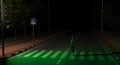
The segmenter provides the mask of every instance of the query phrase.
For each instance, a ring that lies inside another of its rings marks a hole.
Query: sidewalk
[[[5,45],[12,45],[10,44],[12,42],[13,45],[14,43],[24,42],[24,41],[32,40],[33,38],[32,34],[31,35],[26,35],[26,37],[23,36],[17,36],[16,40],[15,37],[9,37],[4,39],[4,43]],[[35,35],[35,38],[37,39],[37,38],[43,37],[44,36],[50,35],[50,34],[57,33],[55,31],[52,31],[52,32],[41,32],[39,35],[38,33]],[[0,39],[0,47],[1,47],[1,44],[3,44],[1,43],[1,39]],[[57,31],[58,32],[58,31]]]
[[[60,32],[55,34],[47,35],[49,36],[44,36],[40,38],[33,40],[35,41],[31,40],[23,42],[20,42],[16,44],[13,44],[9,43],[12,45],[9,45],[5,46],[5,57],[9,57],[22,51],[24,51],[38,45],[45,41],[46,41],[61,34],[65,33],[67,31],[63,32]],[[2,57],[2,49],[0,47],[0,57]]]

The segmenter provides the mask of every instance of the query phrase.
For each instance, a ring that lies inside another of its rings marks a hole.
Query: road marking
[[[75,59],[75,56],[73,54],[71,54],[69,59]],[[75,50],[75,55],[76,55],[77,50],[76,52]]]
[[[60,58],[65,58],[67,56],[68,52],[69,51],[64,51],[64,52],[61,56]]]
[[[80,52],[80,57],[79,58],[80,60],[84,60],[85,58],[85,52],[83,51]]]
[[[24,57],[28,57],[37,52],[38,52],[38,50],[34,50],[36,51],[33,51],[23,56]]]
[[[109,55],[107,56],[110,61],[114,61],[116,60],[112,57],[114,56]]]
[[[21,53],[15,56],[19,57],[30,52],[31,51],[27,51],[22,53]]]
[[[42,56],[41,57],[41,58],[45,58],[48,57],[52,52],[53,54],[53,50],[51,50]]]
[[[88,55],[89,53],[89,60],[94,60],[94,56],[93,52],[89,52]]]
[[[58,51],[54,53],[50,58],[56,58],[61,52],[62,51]]]
[[[103,55],[100,55],[101,54],[103,53],[101,52],[97,52],[99,55],[98,54],[98,59],[101,61],[105,61],[105,59]]]
[[[100,42],[101,42],[101,45],[102,45],[105,51],[106,51],[107,53],[111,53],[107,50],[107,48],[110,49],[109,47],[106,46],[106,47],[103,45],[102,41],[99,39]],[[114,62],[116,65],[119,65],[119,63],[115,59]],[[106,47],[107,47],[107,48]]]
[[[105,46],[101,40],[99,39],[98,39],[101,45],[105,51],[106,53],[110,53],[107,49],[106,47],[108,46]],[[108,47],[108,49],[109,49],[109,48]]]
[[[60,57],[60,59],[55,63],[58,64],[63,60],[61,59],[64,59],[66,57],[69,52],[68,50],[70,49],[68,47],[62,54]]]
[[[33,58],[34,56],[34,58],[39,56],[43,54],[46,50],[43,50],[38,53],[32,56]]]
[[[57,62],[56,64],[60,64],[60,63],[62,60],[62,58],[60,58]]]
[[[34,47],[29,50],[23,52],[10,58],[7,60],[11,60],[17,57],[19,57],[27,53],[36,48],[40,46],[39,44],[38,46]]]

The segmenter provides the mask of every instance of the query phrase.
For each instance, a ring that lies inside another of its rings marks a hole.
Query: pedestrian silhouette
[[[73,56],[75,52],[75,50],[74,52],[75,46],[74,38],[75,37],[71,36],[71,40],[70,49],[72,53]]]

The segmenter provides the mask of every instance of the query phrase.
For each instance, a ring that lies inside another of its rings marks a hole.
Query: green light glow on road
[[[88,55],[89,53],[89,60],[94,60],[94,57],[93,52],[89,52]]]
[[[33,58],[34,56],[34,58],[39,56],[43,54],[46,50],[43,50],[38,53],[32,56]]]
[[[34,51],[29,53],[23,56],[24,57],[28,57],[37,52],[39,51],[37,50]]]
[[[107,56],[109,60],[114,61],[115,59],[110,55]]]
[[[21,53],[16,56],[18,57],[23,56],[25,54],[30,52],[31,51],[28,51]]]
[[[56,64],[60,64],[60,63],[62,59],[61,57],[57,62]]]
[[[99,60],[104,61],[105,61],[105,60],[104,56],[100,55],[98,57]],[[101,52],[97,52],[99,54],[103,54]]]
[[[75,59],[75,56],[71,54],[69,59]],[[76,56],[76,52],[75,50],[75,54]]]
[[[68,52],[69,51],[64,51],[60,58],[65,58],[67,56]]]
[[[61,52],[62,51],[58,51],[54,53],[50,58],[56,58]]]
[[[84,60],[85,58],[85,52],[83,51],[80,52],[80,57],[79,58],[80,60]]]
[[[48,50],[50,51],[45,50],[37,51],[38,50],[33,51],[29,51],[18,54],[20,55],[13,56],[16,58],[11,59],[10,57],[7,61],[7,65],[120,65],[116,63],[113,56],[109,55],[103,55],[103,53],[101,52],[90,52],[92,51],[88,52],[82,51],[79,52],[79,51],[75,51],[75,55],[73,55],[70,53],[69,53],[68,49],[63,51],[61,50],[56,51],[52,50]],[[80,53],[77,55],[76,55],[77,53],[78,52]],[[97,53],[99,55],[94,55]]]
[[[47,58],[52,52],[53,54],[53,50],[51,50],[42,56],[40,57],[43,58]]]

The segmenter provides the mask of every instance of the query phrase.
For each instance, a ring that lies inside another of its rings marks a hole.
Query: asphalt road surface
[[[66,34],[61,35],[49,40],[38,46],[29,50],[12,57],[8,59],[7,64],[8,65],[119,65],[116,60],[109,52],[107,48],[102,41],[98,38],[96,34],[92,32],[80,32],[72,33],[72,35],[69,31],[69,33],[64,33]],[[74,51],[75,49],[75,53],[76,54],[72,55],[70,45],[72,40],[71,37],[75,38],[73,40],[75,44],[74,47],[75,47]]]

